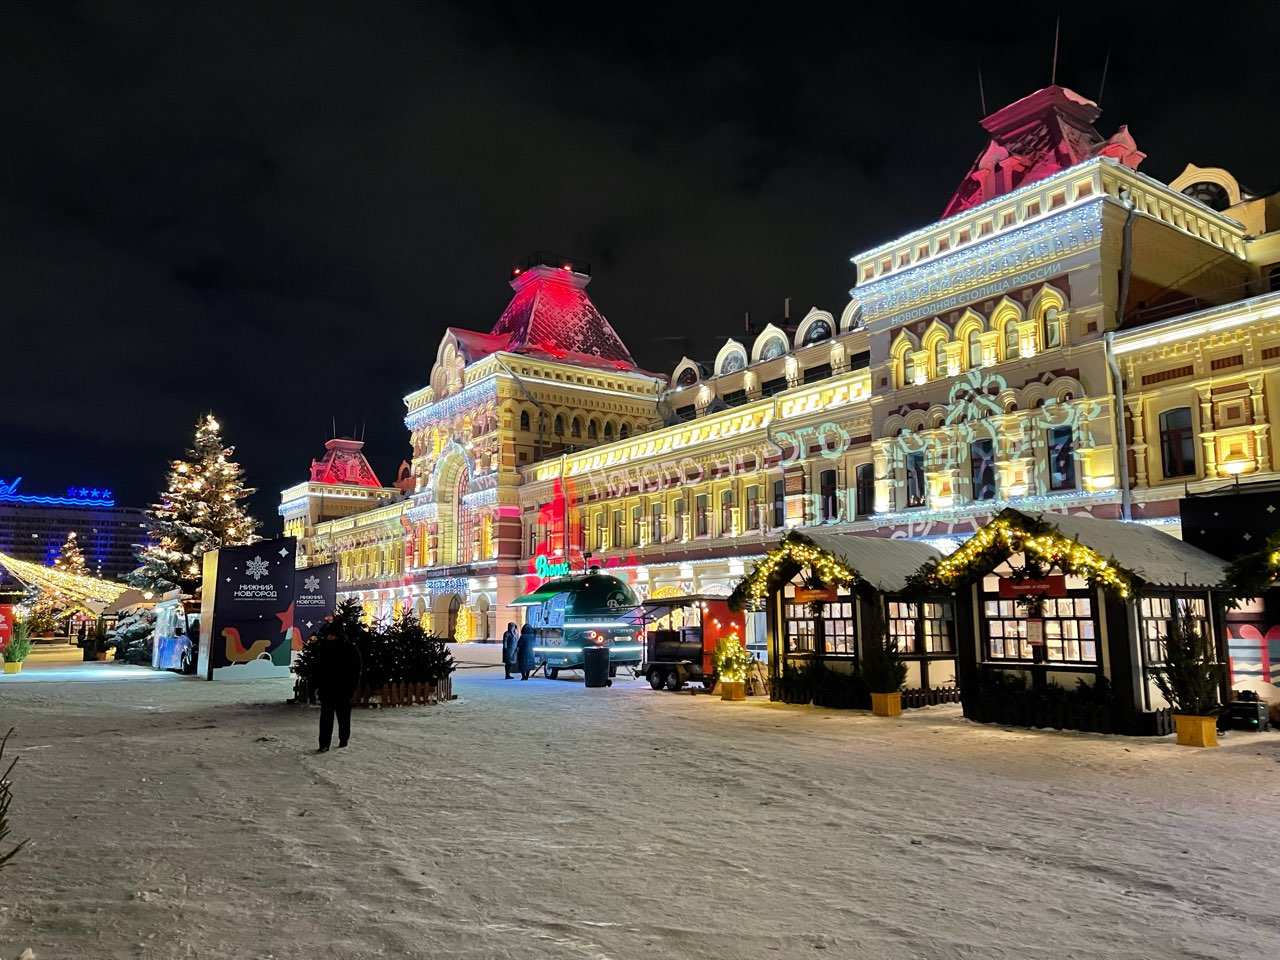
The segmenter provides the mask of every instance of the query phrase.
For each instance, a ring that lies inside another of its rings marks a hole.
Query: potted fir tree
[[[12,635],[9,642],[3,649],[3,672],[7,674],[15,674],[20,672],[23,663],[31,651],[32,645],[30,638],[30,620],[23,619],[14,621]]]
[[[866,606],[869,611],[864,620],[861,673],[870,693],[873,713],[878,716],[892,717],[900,715],[902,710],[901,691],[906,678],[907,668],[900,656],[896,643],[888,637],[878,600]]]
[[[713,657],[720,687],[721,699],[727,701],[735,701],[744,700],[747,674],[753,661],[752,655],[745,649],[736,633],[731,633],[719,640]]]
[[[1209,638],[1201,636],[1188,620],[1176,615],[1164,640],[1166,651],[1164,665],[1155,668],[1155,681],[1162,694],[1172,707],[1178,745],[1217,747],[1216,730],[1222,667],[1215,662]]]

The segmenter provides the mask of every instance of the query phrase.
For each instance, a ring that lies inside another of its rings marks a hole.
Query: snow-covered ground
[[[453,705],[355,713],[351,749],[313,755],[317,712],[284,706],[288,681],[0,682],[0,729],[17,726],[15,832],[33,843],[0,878],[0,958],[10,960],[29,946],[38,958],[583,958],[1144,958],[1267,957],[1280,952],[1280,859],[1276,856],[1280,735],[1231,735],[1217,752],[1175,748],[1171,742],[1007,730],[965,723],[954,706],[918,711],[892,722],[860,714],[652,692],[639,682],[586,691],[579,682],[504,681],[498,671],[462,672]]]

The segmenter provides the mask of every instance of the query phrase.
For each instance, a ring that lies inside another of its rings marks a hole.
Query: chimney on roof
[[[790,320],[790,307],[791,297],[784,297],[784,321],[789,322]]]
[[[744,314],[744,332],[749,335],[752,331],[750,312],[746,311]]]

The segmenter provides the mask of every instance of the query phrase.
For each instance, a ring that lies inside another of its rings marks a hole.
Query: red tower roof
[[[382,487],[380,482],[362,452],[363,441],[335,438],[325,442],[326,454],[319,460],[312,460],[310,482],[324,484],[346,484],[370,487]]]
[[[980,122],[991,138],[943,212],[945,218],[1025,185],[1047,177],[1096,156],[1111,156],[1135,170],[1145,157],[1123,125],[1112,137],[1105,139],[1092,125],[1102,112],[1096,103],[1064,87],[1049,86],[998,110]]]
[[[610,366],[620,369],[634,370],[636,365],[627,347],[584,291],[591,278],[570,269],[539,265],[518,273],[510,283],[516,293],[491,331],[491,336],[503,336],[507,339],[501,349],[513,352],[541,353],[570,362],[583,362],[595,366]]]

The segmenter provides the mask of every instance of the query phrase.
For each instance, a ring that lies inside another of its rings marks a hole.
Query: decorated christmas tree
[[[187,452],[186,459],[173,461],[168,475],[167,488],[148,512],[151,543],[139,555],[141,565],[126,578],[131,585],[160,594],[180,586],[185,591],[192,591],[200,584],[203,554],[219,548],[253,542],[258,524],[246,511],[242,503],[256,491],[244,485],[242,468],[233,459],[234,447],[223,445],[218,421],[209,413],[197,422],[193,448]]]
[[[86,562],[77,540],[77,532],[71,531],[67,536],[52,566],[62,572],[75,575],[91,575]]]

